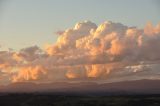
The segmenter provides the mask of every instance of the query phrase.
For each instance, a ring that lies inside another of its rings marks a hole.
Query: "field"
[[[34,93],[36,94],[1,94],[0,97],[0,106],[160,106],[160,95],[128,95],[122,96],[124,95],[114,96],[98,96],[78,95],[74,95],[50,94],[38,94]]]

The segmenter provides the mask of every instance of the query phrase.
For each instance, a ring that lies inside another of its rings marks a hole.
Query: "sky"
[[[107,20],[116,22],[120,22],[126,25],[131,26],[136,26],[142,28],[150,20],[155,26],[159,21],[160,15],[159,11],[160,7],[159,8],[160,2],[157,0],[125,0],[121,1],[113,0],[69,0],[30,0],[1,0],[0,3],[0,41],[1,49],[5,50],[9,48],[16,50],[29,46],[33,45],[37,45],[44,48],[44,45],[54,43],[58,36],[54,33],[60,30],[64,30],[67,28],[73,27],[75,23],[81,21],[88,20],[92,21],[98,25]]]
[[[64,81],[69,82],[80,82],[91,81],[100,83],[105,82],[113,82],[130,80],[151,79],[160,79],[160,36],[160,13],[157,11],[160,9],[158,0],[125,0],[121,1],[113,0],[72,0],[42,0],[1,0],[0,3],[0,85],[1,85],[19,82],[34,82],[36,83]]]

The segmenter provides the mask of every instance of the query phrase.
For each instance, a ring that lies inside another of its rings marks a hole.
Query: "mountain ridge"
[[[67,82],[61,82],[43,83],[39,83],[39,84],[31,82],[27,82],[13,83],[5,86],[1,86],[0,89],[0,93],[8,92],[9,93],[30,93],[37,92],[44,93],[48,92],[57,93],[59,92],[64,93],[87,93],[106,94],[144,94],[160,94],[160,80],[153,80],[144,79],[140,80],[124,81],[119,82],[107,83],[101,83],[101,84],[93,82],[79,82],[75,83]]]

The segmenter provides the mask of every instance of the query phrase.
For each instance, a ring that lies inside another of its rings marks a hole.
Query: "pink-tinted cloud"
[[[17,52],[11,51],[0,51],[0,75],[6,73],[12,78],[8,79],[12,82],[25,81],[64,81],[77,80],[75,81],[93,80],[97,81],[102,80],[111,81],[131,79],[150,78],[158,78],[159,74],[156,74],[159,67],[158,68],[160,57],[160,24],[154,27],[150,22],[143,29],[139,29],[135,27],[129,27],[124,25],[120,23],[116,23],[109,21],[107,21],[98,26],[90,21],[78,22],[73,28],[67,29],[58,33],[59,35],[57,41],[51,45],[47,45],[45,50],[40,49],[39,47],[35,46],[24,48]]]

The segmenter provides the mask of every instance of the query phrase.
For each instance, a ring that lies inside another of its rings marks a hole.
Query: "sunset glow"
[[[143,30],[138,28],[128,26],[118,23],[107,21],[99,25],[97,25],[90,21],[83,21],[75,24],[74,28],[69,28],[60,33],[56,43],[46,46],[46,49],[42,49],[38,46],[34,46],[23,48],[18,51],[1,51],[0,54],[1,83],[4,84],[5,82],[9,83],[16,82],[39,82],[37,83],[48,81],[46,82],[63,81],[94,81],[99,82],[103,81],[110,82],[124,80],[147,79],[159,79],[159,73],[158,71],[160,63],[159,64],[160,52],[160,23],[154,26],[150,23],[146,24]]]

